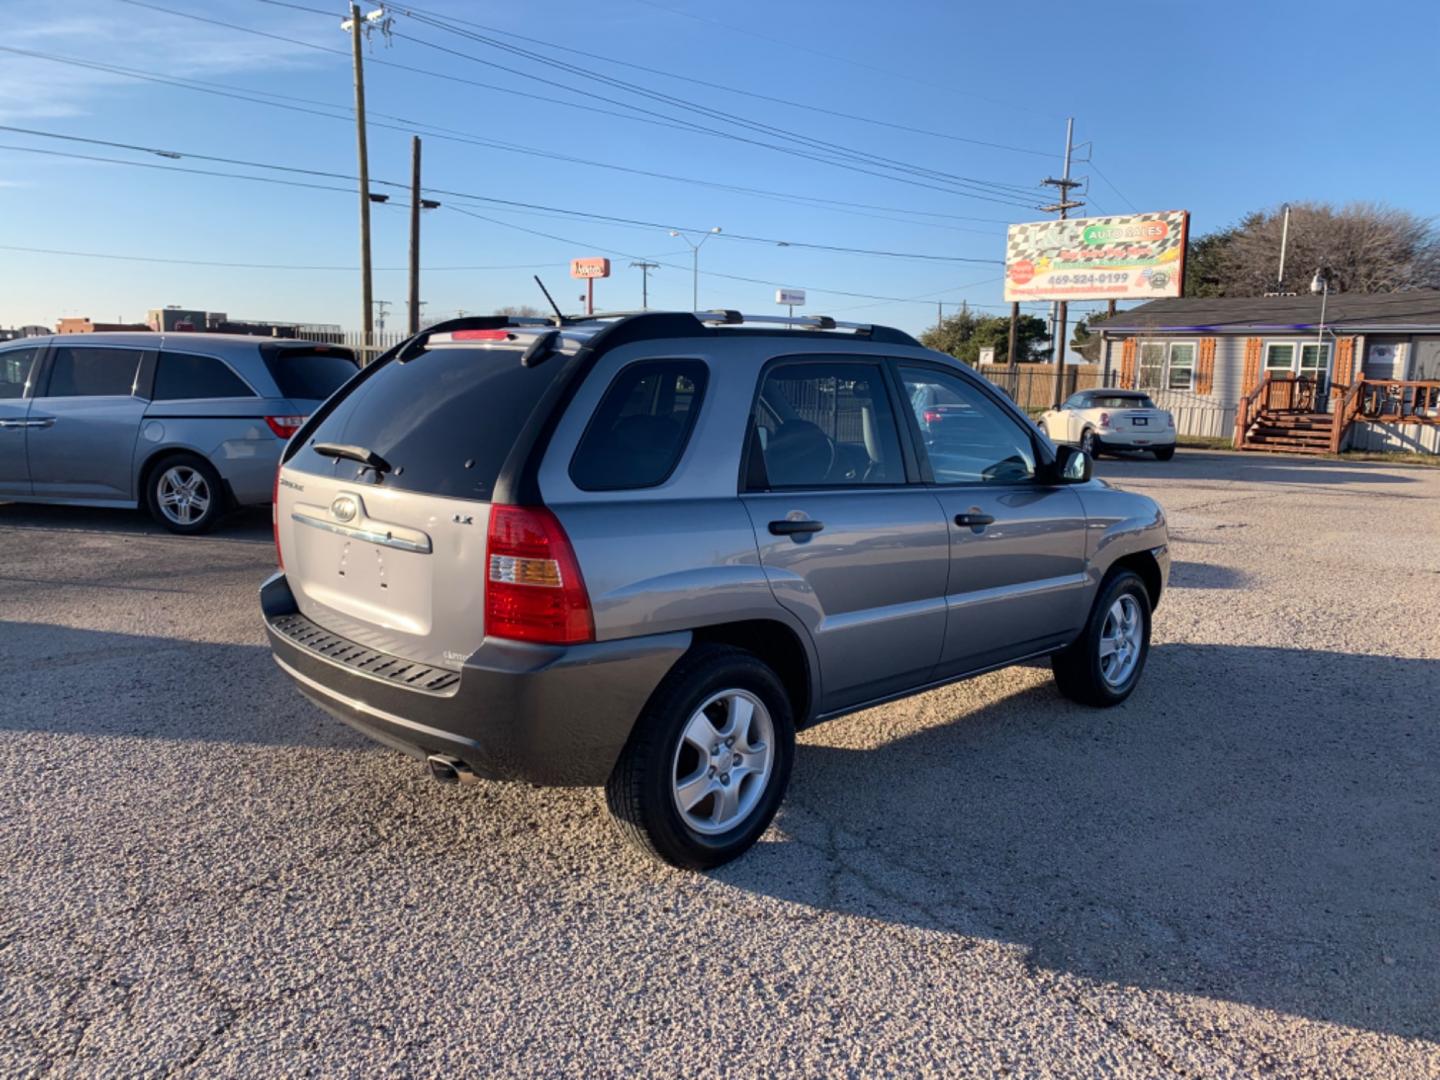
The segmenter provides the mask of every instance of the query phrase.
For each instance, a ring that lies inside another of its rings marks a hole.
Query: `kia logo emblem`
[[[332,516],[342,522],[350,522],[357,516],[358,508],[356,500],[349,496],[340,496],[332,502],[330,509]]]

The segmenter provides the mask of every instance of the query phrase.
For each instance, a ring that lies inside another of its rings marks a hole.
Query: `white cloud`
[[[310,48],[106,0],[78,0],[63,14],[27,14],[37,9],[16,8],[7,15],[3,45],[181,77],[213,79],[218,76],[290,69],[325,61],[325,55]],[[76,116],[90,112],[95,101],[122,85],[143,86],[142,82],[119,75],[10,53],[0,55],[0,119],[6,122]],[[330,45],[320,36],[326,27],[325,21],[305,14],[267,11],[258,5],[209,4],[197,10],[182,0],[174,8],[288,37]],[[337,45],[343,45],[337,19],[331,25]]]

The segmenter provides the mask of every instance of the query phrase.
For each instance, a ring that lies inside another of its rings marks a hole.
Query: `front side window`
[[[912,401],[919,389],[937,403],[927,409],[916,409],[916,419],[936,484],[983,484],[1023,482],[1034,478],[1036,470],[1035,450],[1027,432],[980,390],[967,384],[962,378],[933,368],[900,366],[900,376]]]
[[[152,398],[156,401],[243,397],[253,397],[255,393],[225,363],[213,357],[164,351],[159,354]]]
[[[750,452],[763,462],[765,476],[759,478],[752,460],[750,485],[777,488],[814,488],[867,486],[905,483],[905,475],[898,430],[881,367],[873,364],[804,361],[777,365],[766,374],[755,407]]]
[[[143,354],[140,349],[61,345],[55,347],[52,354],[51,372],[47,395],[51,397],[96,396],[131,396],[134,391],[138,367]]]
[[[36,347],[6,349],[0,352],[0,400],[25,398],[28,383],[40,350]]]
[[[578,488],[589,491],[633,489],[656,486],[668,478],[678,463],[697,417],[707,379],[706,364],[693,360],[664,360],[632,364],[621,371],[606,391],[571,461],[570,476]]]

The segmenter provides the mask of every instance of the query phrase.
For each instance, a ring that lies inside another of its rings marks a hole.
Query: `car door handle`
[[[995,518],[991,515],[980,513],[960,513],[955,516],[954,521],[957,526],[979,528],[993,524]]]
[[[782,536],[819,533],[825,527],[823,522],[808,519],[794,520],[785,519],[770,522],[768,528],[771,535]]]
[[[29,425],[26,420],[12,420],[8,419],[6,420],[0,420],[0,429],[8,429],[23,428]]]
[[[46,417],[46,418],[27,420],[23,425],[30,428],[48,428],[54,426],[55,422],[55,417]]]

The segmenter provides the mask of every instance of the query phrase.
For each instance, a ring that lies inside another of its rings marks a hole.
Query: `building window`
[[[1300,343],[1267,343],[1265,354],[1265,370],[1275,377],[1294,374],[1307,378],[1322,380],[1326,378],[1329,368],[1330,344]]]
[[[1140,344],[1139,387],[1143,389],[1189,391],[1193,389],[1196,352],[1196,345],[1192,342],[1145,342]]]
[[[1275,373],[1290,373],[1294,367],[1294,345],[1290,343],[1272,343],[1266,346],[1265,361],[1265,371]]]

